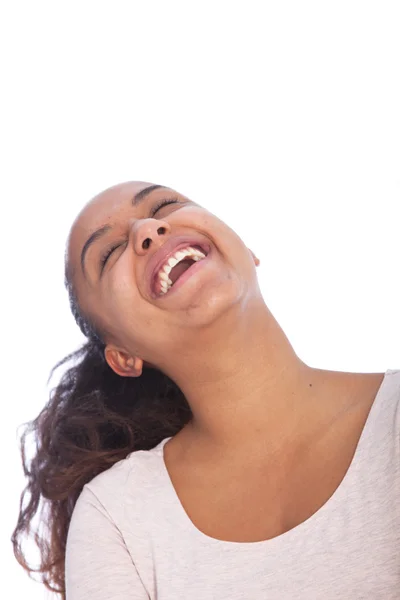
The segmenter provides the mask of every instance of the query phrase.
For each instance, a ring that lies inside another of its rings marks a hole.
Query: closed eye
[[[176,204],[180,201],[176,198],[172,198],[170,199],[165,199],[158,202],[152,209],[150,213],[150,217],[154,219],[155,214],[165,206],[172,204]]]
[[[113,252],[123,244],[123,242],[120,242],[106,249],[106,251],[101,255],[100,260],[100,273],[101,275],[103,271],[108,260]]]

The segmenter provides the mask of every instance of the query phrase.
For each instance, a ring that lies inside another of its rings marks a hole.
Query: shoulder
[[[393,420],[396,426],[397,434],[400,429],[400,369],[396,370],[386,370],[384,381],[379,392],[383,406],[389,414],[394,413],[394,418]]]
[[[395,394],[400,395],[400,369],[388,369],[385,374],[385,383],[387,383],[388,387],[388,391]]]
[[[382,373],[350,374],[350,378],[347,383],[344,379],[345,389],[348,388],[350,401],[349,404],[349,412],[359,411],[366,412],[366,417],[373,420],[385,414],[396,412],[400,402],[400,370],[389,369]]]
[[[98,600],[136,598],[145,600],[150,597],[142,577],[151,582],[151,573],[147,567],[151,565],[148,533],[152,515],[151,507],[147,506],[149,495],[158,467],[159,458],[158,453],[151,451],[134,451],[125,459],[120,461],[85,485],[75,505],[68,530],[65,558],[65,573],[67,597],[76,600],[89,598]]]
[[[377,404],[381,406],[382,410],[391,413],[394,411],[395,414],[398,414],[400,407],[400,370],[389,369],[385,373],[383,381],[378,391],[375,401]]]
[[[145,506],[149,498],[153,496],[155,487],[159,480],[158,476],[163,465],[162,442],[150,450],[140,450],[132,452],[124,459],[118,462],[108,469],[95,477],[85,485],[81,495],[78,499],[77,505],[87,502],[92,506],[96,503],[111,516],[113,520],[118,521],[118,517],[124,514],[127,507],[138,509],[134,512],[139,512],[139,508]]]
[[[383,380],[376,395],[365,425],[363,433],[363,440],[369,439],[371,443],[372,453],[392,459],[394,450],[396,458],[396,464],[399,457],[400,444],[400,370],[388,369],[385,373]]]

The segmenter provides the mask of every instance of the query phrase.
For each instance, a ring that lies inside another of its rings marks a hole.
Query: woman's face
[[[110,188],[92,200],[78,216],[71,230],[68,247],[68,263],[81,309],[106,336],[105,342],[113,347],[161,368],[166,356],[179,351],[193,341],[202,328],[208,328],[227,311],[244,309],[247,300],[260,292],[254,267],[258,262],[235,232],[214,215],[186,197],[170,189],[141,182],[130,182]]]

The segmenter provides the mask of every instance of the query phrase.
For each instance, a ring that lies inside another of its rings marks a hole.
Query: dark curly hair
[[[72,512],[84,485],[94,477],[134,451],[151,449],[165,438],[176,434],[191,418],[191,410],[181,390],[171,379],[157,369],[146,367],[139,378],[120,377],[109,367],[104,357],[105,345],[99,332],[94,325],[80,310],[71,272],[66,261],[65,283],[69,296],[71,310],[77,323],[87,340],[83,346],[60,361],[51,371],[50,379],[56,369],[63,365],[70,365],[50,394],[50,398],[38,416],[25,426],[21,439],[22,462],[27,484],[21,496],[19,517],[11,539],[16,559],[31,576],[35,576],[50,590],[65,598],[65,555],[67,535]],[[39,552],[39,564],[35,567],[28,560],[24,544],[29,538],[33,539]],[[34,444],[33,458],[31,447],[32,440]]]

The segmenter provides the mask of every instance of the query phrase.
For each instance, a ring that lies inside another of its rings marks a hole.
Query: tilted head
[[[162,186],[139,182],[128,182],[110,188],[98,195],[83,209],[72,226],[67,249],[67,276],[79,305],[79,310],[91,322],[106,346],[105,354],[108,363],[120,375],[140,376],[143,362],[161,368],[167,356],[189,343],[202,329],[209,327],[228,311],[242,309],[248,299],[260,294],[254,266],[258,261],[236,233],[216,216],[181,194]]]
[[[254,266],[257,260],[233,231],[215,216],[187,198],[169,189],[145,183],[131,182],[110,188],[93,199],[82,211],[73,224],[68,242],[66,261],[66,277],[74,316],[88,340],[80,349],[65,358],[58,366],[72,361],[38,417],[30,423],[21,439],[22,460],[28,483],[22,494],[20,514],[12,538],[16,558],[29,573],[39,573],[48,589],[58,591],[65,600],[65,552],[68,528],[74,506],[85,484],[133,451],[150,449],[167,437],[175,435],[192,420],[192,411],[181,384],[186,373],[192,380],[197,353],[208,362],[209,344],[222,339],[222,352],[228,331],[234,330],[243,314],[249,315],[261,297]],[[31,547],[25,552],[24,539],[33,538],[40,553],[40,569],[30,563]],[[31,433],[36,444],[36,453],[32,454]],[[46,517],[45,528],[40,521],[44,513]],[[43,501],[47,510],[39,514]],[[243,328],[248,336],[247,324],[242,321]],[[142,369],[143,364],[154,368]]]

